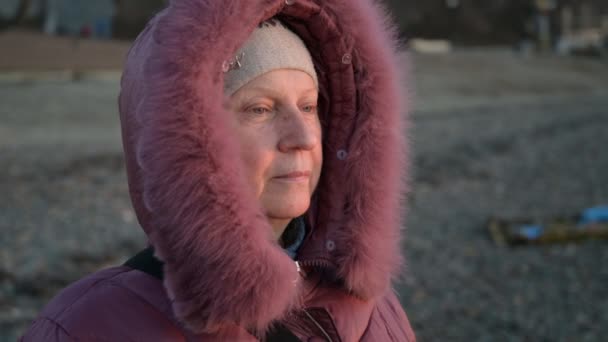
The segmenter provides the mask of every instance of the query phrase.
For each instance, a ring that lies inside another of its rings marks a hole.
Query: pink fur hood
[[[407,104],[398,58],[395,35],[384,12],[369,0],[172,0],[168,7],[151,20],[130,51],[121,85],[120,114],[130,193],[138,219],[157,255],[164,263],[164,284],[177,318],[194,331],[213,330],[226,321],[261,331],[301,302],[302,288],[293,282],[299,277],[294,262],[271,237],[271,229],[253,195],[247,190],[240,163],[237,143],[231,137],[223,91],[223,67],[259,22],[276,15],[304,40],[312,54],[321,84],[320,104],[323,127],[324,169],[307,218],[311,231],[299,252],[298,260],[305,267],[325,269],[349,293],[361,299],[373,299],[386,293],[401,268],[400,239],[403,216],[402,197],[406,190],[407,176],[406,120]]]

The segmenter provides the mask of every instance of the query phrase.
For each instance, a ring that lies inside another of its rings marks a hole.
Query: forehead
[[[312,77],[308,73],[294,69],[278,69],[262,74],[246,84],[234,93],[232,97],[238,97],[254,95],[258,96],[265,95],[271,96],[300,95],[316,94],[318,92]]]

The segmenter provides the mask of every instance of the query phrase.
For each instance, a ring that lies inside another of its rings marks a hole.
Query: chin
[[[305,196],[276,197],[269,201],[262,201],[267,215],[272,217],[288,219],[298,217],[304,214],[308,209],[310,205],[310,195],[306,194]]]

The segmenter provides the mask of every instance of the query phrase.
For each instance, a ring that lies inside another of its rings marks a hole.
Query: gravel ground
[[[414,173],[405,247],[408,262],[407,275],[398,290],[420,341],[601,341],[608,333],[608,248],[600,241],[550,246],[513,248],[495,247],[483,226],[489,216],[547,218],[575,213],[582,208],[608,202],[608,64],[600,61],[544,57],[523,59],[501,50],[466,50],[443,56],[413,56],[417,83],[413,123]],[[0,341],[14,341],[41,308],[61,287],[101,267],[118,264],[146,244],[130,206],[122,157],[116,102],[118,81],[45,82],[0,82],[0,245]]]

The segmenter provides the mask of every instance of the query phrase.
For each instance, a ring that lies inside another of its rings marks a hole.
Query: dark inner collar
[[[306,234],[306,228],[305,219],[302,217],[298,217],[290,222],[281,236],[278,243],[283,247],[289,256],[293,259],[295,258],[297,251],[303,242]],[[163,262],[155,258],[153,246],[148,247],[126,261],[123,265],[139,270],[161,280],[163,279]]]

